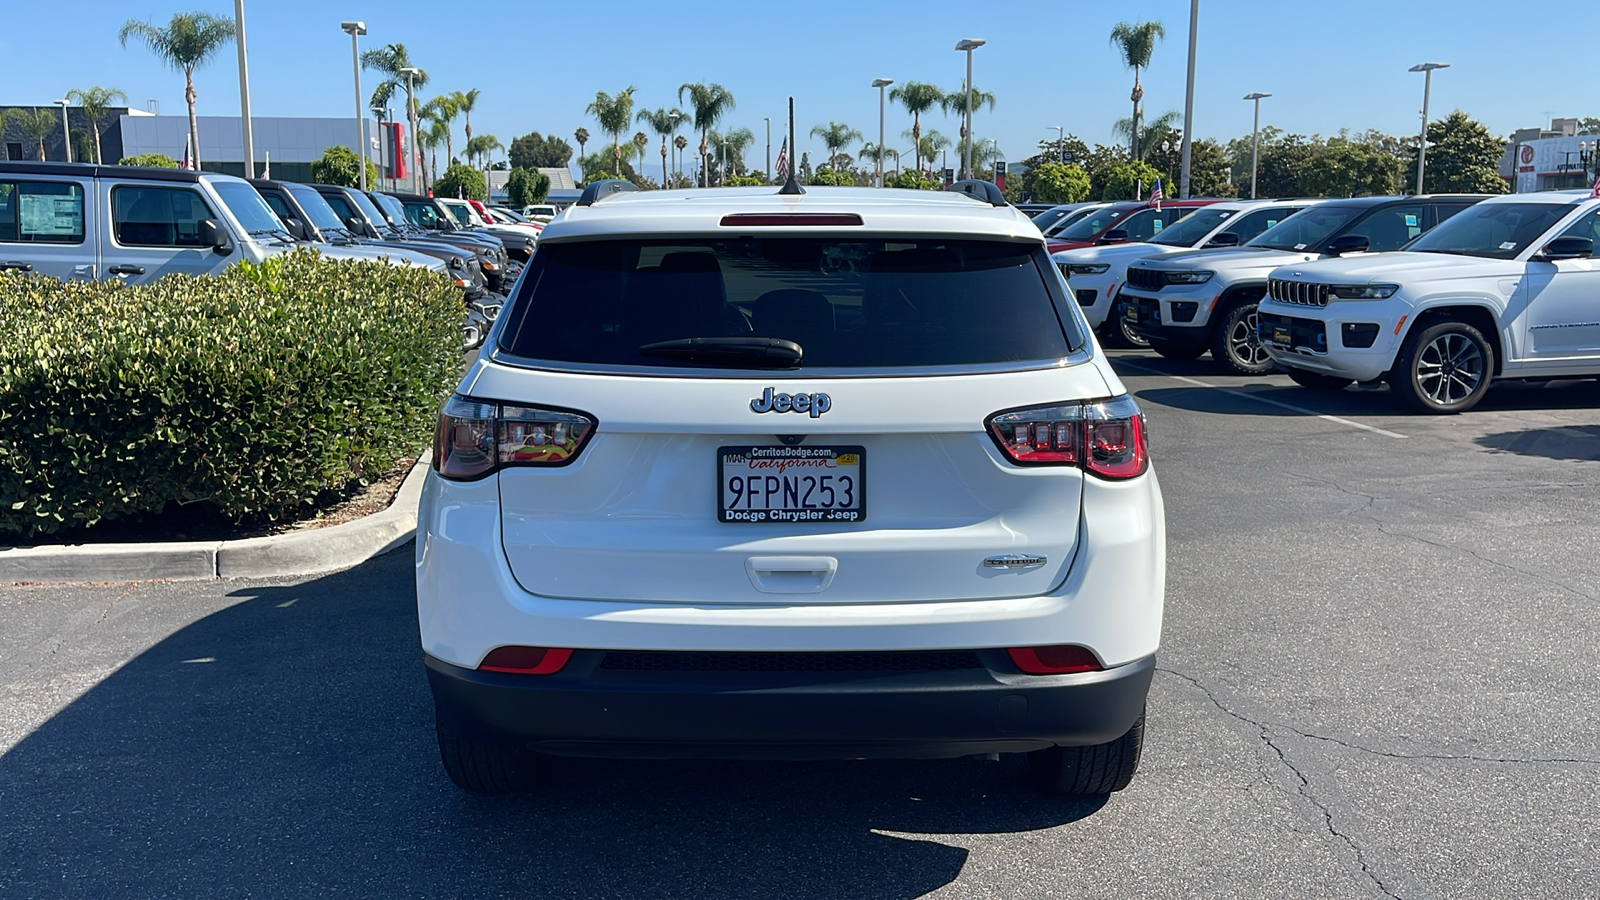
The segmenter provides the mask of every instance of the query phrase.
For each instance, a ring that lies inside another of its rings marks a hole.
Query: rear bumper
[[[570,756],[780,758],[934,758],[1105,743],[1124,734],[1142,712],[1156,664],[1153,655],[1101,672],[1051,676],[1024,676],[1008,665],[1004,651],[979,651],[984,667],[928,672],[805,673],[609,671],[599,668],[604,651],[579,651],[559,674],[544,676],[502,674],[467,669],[424,656],[440,723],[483,740],[513,741],[544,753]]]

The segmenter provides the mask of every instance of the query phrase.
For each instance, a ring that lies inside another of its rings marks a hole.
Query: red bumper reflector
[[[561,649],[523,646],[501,646],[490,651],[479,665],[478,670],[516,674],[539,675],[553,674],[560,671],[568,661],[573,653],[572,649]]]
[[[728,227],[759,226],[789,227],[794,226],[861,226],[863,222],[859,214],[849,213],[736,213],[724,215],[720,221],[720,225]]]
[[[1074,645],[1057,645],[1053,646],[1009,648],[1007,652],[1015,665],[1024,673],[1037,675],[1077,673],[1103,670],[1101,664],[1091,651],[1083,647]]]

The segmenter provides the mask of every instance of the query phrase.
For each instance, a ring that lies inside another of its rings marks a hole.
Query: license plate
[[[1274,326],[1272,329],[1271,340],[1275,343],[1288,346],[1292,344],[1292,336],[1289,329],[1281,326]]]
[[[1139,319],[1139,309],[1135,306],[1129,305],[1124,307],[1123,315],[1128,321],[1137,322]]]
[[[724,446],[717,449],[719,521],[726,523],[828,523],[865,521],[864,475],[865,459],[863,446],[772,446]]]

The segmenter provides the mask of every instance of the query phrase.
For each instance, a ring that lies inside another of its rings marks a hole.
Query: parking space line
[[[1181,381],[1199,387],[1208,388],[1230,395],[1273,406],[1301,414],[1360,429],[1392,438],[1407,439],[1406,435],[1336,416],[1330,415],[1263,397],[1251,393],[1223,387],[1185,376],[1166,373],[1128,361],[1124,358],[1113,359],[1113,364],[1121,364],[1144,373]]]

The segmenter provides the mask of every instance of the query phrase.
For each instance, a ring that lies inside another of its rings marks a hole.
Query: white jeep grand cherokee
[[[962,193],[813,188],[801,195],[751,188],[633,193],[606,181],[549,226],[484,350],[444,408],[419,516],[416,564],[420,629],[445,770],[462,789],[488,792],[526,789],[547,756],[938,757],[1025,751],[1048,786],[1071,794],[1122,789],[1136,770],[1162,615],[1165,557],[1163,508],[1141,413],[1101,354],[1034,226],[986,184],[964,182]]]
[[[1600,270],[1594,246],[1600,237],[1600,203],[1588,190],[1518,194],[1490,199],[1468,209],[1409,244],[1406,252],[1285,266],[1272,272],[1268,297],[1259,306],[1259,327],[1263,346],[1297,383],[1313,389],[1338,390],[1350,384],[1387,378],[1393,390],[1418,412],[1457,413],[1478,404],[1494,378],[1532,379],[1600,376]]]

